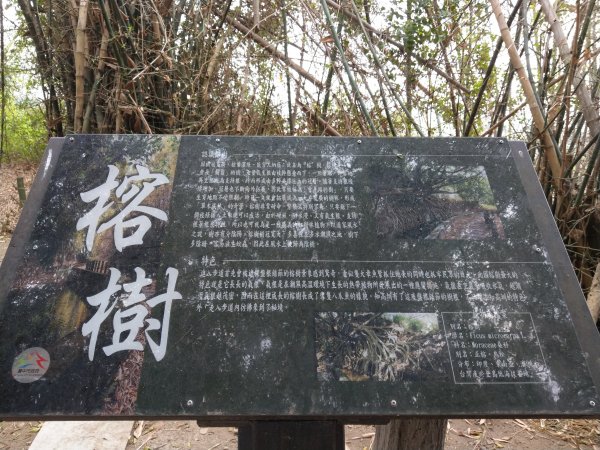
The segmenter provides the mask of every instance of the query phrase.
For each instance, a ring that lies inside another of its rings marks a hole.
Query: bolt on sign
[[[457,416],[598,416],[600,372],[600,341],[523,144],[493,139],[432,139],[115,136],[86,136],[51,140],[0,274],[0,417],[51,416],[256,417],[267,415],[292,417]]]

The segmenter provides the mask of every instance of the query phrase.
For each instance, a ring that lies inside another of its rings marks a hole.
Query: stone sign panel
[[[598,415],[599,339],[523,145],[495,139],[423,139],[128,136],[80,136],[51,142],[0,275],[0,417],[48,416],[299,417],[569,415]]]

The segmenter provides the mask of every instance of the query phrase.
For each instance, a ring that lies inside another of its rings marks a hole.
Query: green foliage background
[[[16,36],[6,42],[4,71],[5,79],[5,98],[0,100],[4,102],[5,114],[5,133],[2,137],[4,144],[4,151],[2,157],[2,162],[18,162],[35,163],[39,162],[45,148],[48,137],[44,102],[40,99],[42,91],[33,63],[32,50],[25,39]]]

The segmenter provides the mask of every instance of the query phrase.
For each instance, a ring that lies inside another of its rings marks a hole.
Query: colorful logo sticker
[[[38,347],[33,347],[24,351],[15,358],[12,368],[12,376],[17,382],[24,383],[30,383],[39,380],[48,370],[50,363],[50,357],[48,353],[44,348]]]

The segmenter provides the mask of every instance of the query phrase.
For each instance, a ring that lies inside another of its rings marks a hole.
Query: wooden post
[[[375,438],[372,450],[407,450],[418,449],[443,450],[447,425],[447,419],[408,418],[408,419],[392,419],[389,424],[377,426]]]
[[[26,199],[26,191],[23,177],[18,177],[17,180],[17,187],[19,198],[21,208],[24,204]]]

